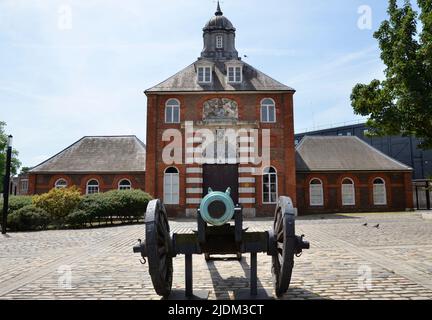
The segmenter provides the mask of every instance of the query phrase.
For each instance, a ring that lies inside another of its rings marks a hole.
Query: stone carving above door
[[[203,119],[205,121],[234,121],[238,120],[238,105],[236,101],[226,98],[215,98],[204,102]]]

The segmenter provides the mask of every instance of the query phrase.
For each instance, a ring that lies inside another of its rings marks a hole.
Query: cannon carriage
[[[279,297],[286,293],[289,287],[294,263],[294,256],[299,256],[303,249],[309,249],[309,243],[300,236],[295,235],[295,214],[293,204],[289,197],[280,197],[277,202],[274,219],[273,228],[265,232],[251,232],[243,228],[243,220],[242,207],[234,204],[230,196],[230,187],[225,193],[209,189],[207,194],[201,202],[197,214],[197,229],[190,233],[171,233],[167,215],[164,205],[158,198],[149,202],[145,218],[145,240],[138,243],[132,250],[136,253],[140,253],[144,259],[144,263],[148,261],[149,272],[156,293],[163,297],[168,298],[172,292],[173,270],[173,258],[180,254],[185,255],[185,298],[195,298],[193,290],[192,255],[205,255],[206,260],[211,259],[211,255],[234,255],[240,260],[245,253],[250,253],[250,289],[248,293],[249,298],[258,298],[257,277],[257,253],[265,253],[272,257],[272,270],[275,293]]]

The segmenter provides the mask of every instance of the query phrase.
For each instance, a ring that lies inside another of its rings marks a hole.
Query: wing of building
[[[412,168],[393,159],[369,145],[357,137],[353,136],[305,136],[296,147],[297,190],[298,208],[300,213],[343,212],[398,210],[404,211],[411,208],[413,199],[411,182]]]
[[[29,194],[48,192],[52,187],[65,187],[73,185],[79,186],[83,193],[101,192],[121,188],[137,188],[144,190],[145,176],[145,157],[146,149],[144,143],[135,136],[86,136],[47,160],[36,166],[29,171]]]

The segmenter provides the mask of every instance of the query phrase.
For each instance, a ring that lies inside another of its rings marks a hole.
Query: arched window
[[[268,98],[261,100],[261,122],[269,123],[273,123],[276,122],[276,112],[275,103],[273,99]]]
[[[310,183],[309,189],[310,201],[310,205],[313,206],[323,206],[324,204],[323,189],[323,185],[320,179],[312,179]]]
[[[131,182],[127,179],[124,179],[120,181],[118,185],[118,190],[131,190],[132,188]]]
[[[99,193],[99,182],[96,180],[94,179],[87,181],[86,194],[92,194]]]
[[[58,179],[55,183],[55,185],[54,185],[56,189],[62,189],[67,187],[67,181],[64,179]]]
[[[351,179],[347,178],[345,178],[342,182],[342,205],[345,206],[351,206],[355,205],[355,187],[354,183]]]
[[[263,194],[263,203],[272,204],[277,202],[278,189],[277,186],[277,173],[276,169],[272,167],[268,167],[263,170],[262,186]]]
[[[376,178],[373,182],[373,197],[374,205],[386,205],[387,203],[386,188],[385,181],[381,178]]]
[[[166,169],[164,176],[164,203],[167,204],[179,204],[179,174],[178,170],[174,167],[170,167]]]
[[[165,113],[165,122],[168,123],[180,123],[180,102],[176,99],[170,99],[166,102]]]

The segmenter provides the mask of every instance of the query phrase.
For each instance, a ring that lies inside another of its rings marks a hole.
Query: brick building
[[[210,187],[214,190],[224,190],[231,186],[234,201],[244,206],[244,214],[251,216],[273,213],[277,195],[288,195],[296,199],[295,159],[293,117],[293,100],[294,90],[273,79],[241,60],[235,47],[235,29],[230,21],[223,15],[218,4],[217,12],[204,27],[204,47],[200,57],[190,65],[165,81],[145,91],[147,98],[147,130],[146,191],[158,198],[163,199],[171,215],[191,215],[195,213],[200,200]],[[163,159],[164,149],[174,141],[163,137],[167,132],[174,129],[181,133],[182,141],[177,141],[176,146],[182,153],[182,161],[171,164]],[[270,162],[265,168],[254,159],[258,148],[254,146],[263,142],[262,134],[265,129],[270,130]],[[194,130],[205,129],[211,131],[216,138],[213,144],[204,146],[202,135],[188,132],[188,126],[193,126]],[[225,137],[228,130],[249,132],[231,142]],[[202,163],[193,162],[197,154],[204,159]],[[222,148],[226,151],[222,156],[217,150]],[[253,161],[243,160],[250,157]]]
[[[295,90],[273,79],[241,60],[235,48],[235,27],[222,13],[218,4],[216,13],[204,27],[204,47],[199,58],[187,67],[161,83],[145,91],[147,98],[147,148],[134,136],[112,137],[86,137],[31,170],[28,179],[29,194],[48,192],[52,187],[80,186],[82,193],[102,192],[114,189],[131,188],[143,189],[155,198],[162,199],[170,217],[193,216],[201,200],[209,188],[224,192],[229,186],[234,203],[242,204],[246,217],[273,216],[277,197],[283,195],[291,197],[300,214],[316,213],[407,210],[413,207],[411,168],[389,157],[356,137],[350,136],[310,137],[303,135],[294,138],[293,99]]]
[[[135,136],[112,136],[106,137],[93,136],[84,137],[54,156],[31,169],[28,175],[28,194],[42,194],[53,188],[61,188],[73,186],[78,186],[83,194],[87,194],[119,189],[145,189],[145,145]]]
[[[391,158],[372,147],[357,137],[337,136],[305,136],[296,148],[297,192],[297,202],[299,214],[310,213],[356,212],[397,211],[404,211],[413,207],[413,200],[411,179],[412,173],[411,168]]]

